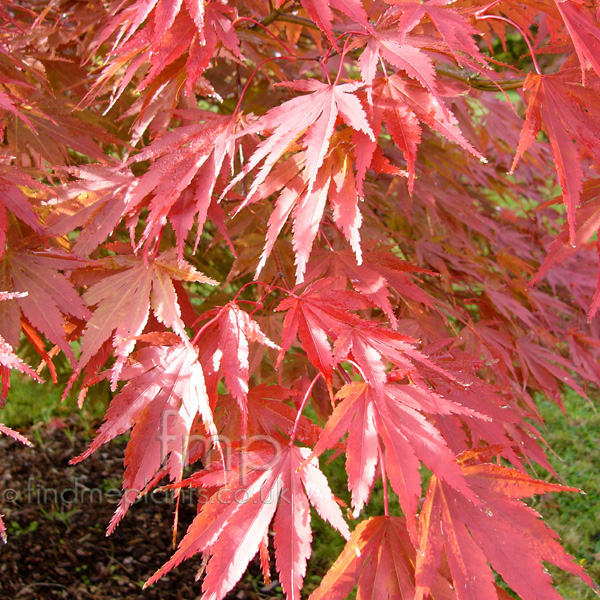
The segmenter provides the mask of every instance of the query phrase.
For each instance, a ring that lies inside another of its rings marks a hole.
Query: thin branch
[[[471,87],[483,91],[492,91],[517,89],[522,88],[525,82],[525,78],[490,80],[482,79],[478,76],[463,75],[455,71],[445,69],[442,67],[437,67],[436,70],[437,73],[465,83]]]
[[[321,31],[318,25],[306,18],[286,13],[279,12],[278,14],[275,14],[279,11],[276,11],[264,19],[260,22],[264,25],[274,22],[276,20],[295,24],[299,24],[315,30]],[[267,19],[272,15],[274,15],[272,19],[270,19],[267,24]]]

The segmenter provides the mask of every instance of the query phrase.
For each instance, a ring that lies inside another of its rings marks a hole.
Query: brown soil
[[[44,427],[28,434],[36,446],[33,450],[3,436],[0,440],[0,507],[8,532],[8,544],[0,544],[0,600],[35,600],[39,599],[100,600],[133,599],[146,600],[195,599],[201,595],[201,583],[194,581],[202,558],[197,556],[185,562],[149,589],[142,590],[143,583],[170,558],[174,503],[164,495],[135,503],[111,537],[105,537],[105,531],[118,501],[118,493],[123,473],[123,456],[126,440],[120,439],[105,446],[85,461],[70,467],[67,462],[82,451],[89,442],[73,435],[73,429]],[[227,597],[248,599],[276,597],[276,582],[265,588],[255,565],[251,565],[250,572]],[[179,540],[196,513],[195,499],[188,495],[180,507]]]

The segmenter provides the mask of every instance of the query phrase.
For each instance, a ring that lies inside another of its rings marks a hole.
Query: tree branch
[[[465,83],[471,87],[483,91],[499,91],[499,89],[505,90],[518,89],[523,87],[526,78],[490,80],[480,78],[479,76],[463,75],[455,71],[448,70],[442,67],[436,67],[436,71],[437,73]]]

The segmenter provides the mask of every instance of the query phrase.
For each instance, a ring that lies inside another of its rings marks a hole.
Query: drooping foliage
[[[234,586],[256,554],[268,581],[271,555],[286,598],[299,599],[311,549],[311,507],[348,541],[312,598],[344,598],[358,585],[358,598],[505,599],[498,576],[523,600],[560,598],[543,564],[553,564],[595,585],[524,499],[547,492],[578,492],[532,475],[539,468],[550,471],[534,396],[539,392],[559,402],[565,385],[583,395],[600,387],[600,296],[597,231],[600,224],[600,11],[590,0],[373,0],[55,0],[9,0],[0,7],[0,300],[0,368],[3,402],[8,394],[10,369],[63,384],[84,403],[89,389],[107,379],[115,393],[96,438],[78,462],[118,435],[130,432],[121,501],[108,530],[112,532],[139,496],[160,484],[201,490],[198,514],[172,558],[148,583],[199,552],[205,557],[204,600],[221,600]],[[317,460],[331,449],[344,456],[351,502],[347,520]],[[383,489],[384,515],[361,518],[375,487]],[[36,352],[40,359],[31,367],[14,352],[22,341]],[[390,495],[398,496],[398,514],[389,514]],[[0,432],[26,440],[0,424]]]

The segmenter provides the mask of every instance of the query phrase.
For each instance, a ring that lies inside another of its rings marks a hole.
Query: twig
[[[507,90],[522,88],[526,78],[492,80],[487,80],[481,79],[477,76],[463,75],[455,71],[447,70],[438,66],[435,71],[441,75],[446,76],[465,83],[471,87],[483,91],[498,91],[498,89]]]

